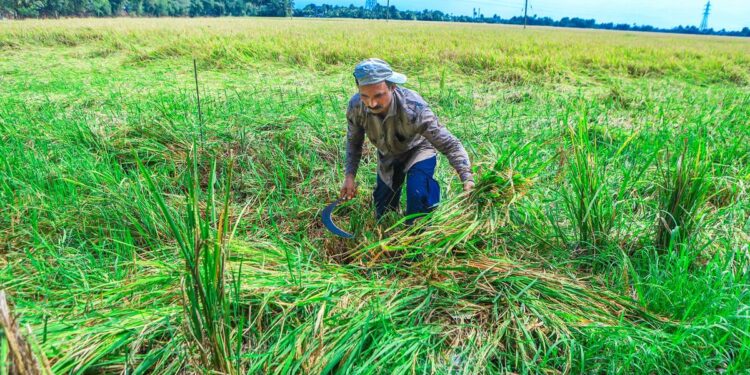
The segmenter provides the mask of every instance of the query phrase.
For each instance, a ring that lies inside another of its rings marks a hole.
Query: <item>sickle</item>
[[[324,225],[329,231],[335,235],[343,238],[350,239],[354,238],[353,235],[343,230],[336,226],[331,217],[332,213],[337,206],[337,205],[341,203],[341,199],[339,199],[325,207],[322,213],[322,220]]]

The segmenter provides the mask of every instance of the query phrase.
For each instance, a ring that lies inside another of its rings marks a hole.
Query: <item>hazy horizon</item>
[[[595,2],[583,0],[529,0],[529,16],[548,17],[555,19],[566,17],[594,18],[598,22],[604,23],[608,22],[644,25],[650,25],[663,28],[671,28],[679,25],[688,26],[699,26],[701,22],[706,0],[662,0],[658,1],[636,0],[615,0],[607,2]],[[437,3],[432,1],[420,0],[399,1],[393,0],[391,4],[402,10],[421,10],[426,9],[437,10],[458,15],[472,15],[473,8],[479,8],[487,18],[495,14],[505,18],[523,14],[524,0],[505,0],[501,1],[481,0],[464,0]],[[735,30],[750,26],[750,1],[742,0],[712,0],[708,23],[709,28]],[[299,8],[309,4],[354,5],[365,5],[365,0],[326,0],[322,1],[296,1],[295,6]],[[385,5],[385,0],[379,2]]]

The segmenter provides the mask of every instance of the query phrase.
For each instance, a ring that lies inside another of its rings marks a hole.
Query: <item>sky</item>
[[[529,15],[546,16],[556,19],[566,17],[594,18],[599,22],[608,22],[646,25],[669,28],[679,25],[700,25],[706,0],[616,0],[602,1],[580,0],[529,0]],[[482,13],[488,17],[497,14],[505,19],[515,15],[523,15],[524,0],[468,0],[446,1],[408,0],[391,0],[391,4],[400,9],[414,10],[433,9],[449,13],[471,16],[473,8],[480,8]],[[716,30],[724,28],[728,30],[737,30],[750,26],[750,0],[712,0],[708,26]],[[310,3],[340,5],[365,5],[365,0],[310,0],[306,1],[295,1],[295,6],[301,8]],[[379,0],[379,4],[385,4],[386,0]]]

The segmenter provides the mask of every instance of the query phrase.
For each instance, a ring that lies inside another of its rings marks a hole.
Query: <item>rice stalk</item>
[[[706,147],[701,140],[696,144],[685,139],[680,153],[672,166],[664,164],[673,162],[670,154],[666,153],[664,161],[658,165],[661,172],[661,181],[657,195],[659,210],[657,218],[655,247],[660,251],[664,252],[671,250],[679,251],[681,245],[685,244],[694,237],[699,227],[701,211],[702,207],[709,197],[709,191],[711,187],[711,166],[706,157]]]

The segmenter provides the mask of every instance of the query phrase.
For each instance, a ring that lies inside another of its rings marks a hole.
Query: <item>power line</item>
[[[708,18],[710,13],[710,9],[711,5],[710,0],[706,3],[703,15],[702,21],[699,28],[700,30],[704,31],[708,29]]]

